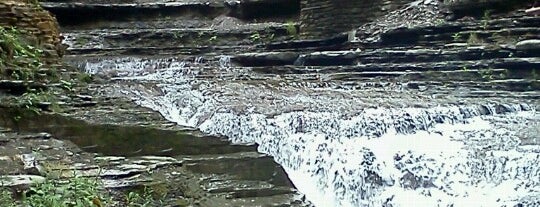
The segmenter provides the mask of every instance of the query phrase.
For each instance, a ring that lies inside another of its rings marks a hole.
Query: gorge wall
[[[13,27],[20,31],[29,42],[27,43],[38,46],[44,50],[44,61],[48,63],[53,63],[58,61],[58,58],[63,54],[63,48],[61,44],[61,37],[59,31],[59,27],[55,17],[52,16],[48,11],[44,10],[39,6],[26,0],[9,0],[5,1],[0,1],[0,26],[7,28]]]
[[[390,11],[394,10],[412,1],[413,0],[379,0],[375,1],[371,0],[301,0],[301,13],[300,17],[301,25],[301,33],[304,38],[322,38],[332,36],[342,32],[348,31],[363,24],[374,20],[374,19],[383,15]]]

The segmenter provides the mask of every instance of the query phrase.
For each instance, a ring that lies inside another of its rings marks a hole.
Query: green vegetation
[[[53,110],[51,111],[56,111],[60,110],[59,106],[57,103],[56,96],[50,91],[38,90],[32,89],[25,93],[21,96],[17,98],[17,106],[21,108],[25,108],[38,114],[44,109]]]
[[[39,2],[39,0],[28,0],[28,2],[37,7],[41,8],[41,6]]]
[[[287,34],[290,36],[296,36],[294,37],[298,36],[298,31],[294,22],[290,21],[291,22],[287,22],[286,25]]]
[[[75,39],[76,44],[80,46],[84,46],[84,45],[88,44],[89,40],[87,38],[83,37],[77,37],[76,41]]]
[[[531,72],[531,78],[534,80],[538,80],[540,79],[540,75],[538,74],[536,69],[532,69]]]
[[[116,206],[141,207],[160,206],[164,202],[160,199],[155,199],[153,191],[149,188],[145,188],[141,193],[133,191],[127,193],[125,197],[116,199],[104,188],[102,183],[98,177],[84,177],[76,176],[65,181],[61,181],[49,179],[42,183],[36,183],[34,186],[20,194],[21,199],[15,199],[15,196],[10,189],[4,188],[0,189],[0,207],[32,206],[33,207],[95,207]]]
[[[440,18],[435,20],[435,25],[440,26],[446,23],[445,19]]]
[[[217,41],[217,36],[215,35],[209,38],[209,42],[213,42]]]
[[[9,207],[23,205],[21,206],[44,207],[100,207],[110,201],[110,196],[104,191],[100,181],[96,178],[75,177],[65,182],[55,182],[51,180],[48,180],[42,183],[37,183],[37,184],[21,194],[22,198],[19,200],[14,199],[13,193],[7,189],[0,189],[0,207]]]
[[[0,74],[18,80],[33,80],[37,78],[37,71],[42,65],[41,56],[42,58],[43,51],[29,44],[28,41],[23,38],[21,32],[14,27],[8,28],[0,27]]]
[[[108,198],[107,194],[102,193],[103,189],[101,184],[98,179],[77,177],[70,179],[68,183],[63,184],[51,181],[47,181],[43,183],[38,184],[30,189],[31,195],[23,199],[23,203],[35,207],[46,207],[53,206],[64,207],[62,206],[79,207],[102,206]]]
[[[141,192],[143,193],[138,193],[133,191],[128,193],[126,196],[126,202],[127,206],[132,207],[145,207],[156,206],[156,202],[162,204],[163,201],[154,199],[155,192],[154,194],[154,192],[151,188],[147,187]],[[158,206],[162,206],[164,205],[160,205]]]
[[[476,33],[470,33],[467,42],[468,45],[477,45],[482,44],[485,42],[481,39],[480,39]]]
[[[484,30],[488,30],[487,29],[489,25],[489,21],[491,20],[491,16],[492,10],[485,10],[482,18],[482,27]]]
[[[23,94],[15,99],[14,106],[39,113],[43,110],[48,110],[57,111],[60,109],[56,98],[59,91],[63,91],[72,92],[75,85],[70,78],[62,79],[56,68],[51,68],[43,67],[43,50],[39,49],[29,38],[25,38],[26,34],[13,27],[10,28],[0,27],[0,75],[1,79],[8,79],[19,80],[27,82],[27,87]],[[89,75],[82,74],[75,78],[77,82],[87,83],[93,80]],[[43,87],[35,83],[49,83],[54,82],[59,83],[54,87]]]
[[[255,34],[254,32],[251,36],[250,34],[250,40],[254,42],[257,42],[261,40],[261,36],[257,31]]]
[[[461,33],[458,32],[458,33],[453,34],[452,37],[455,42],[459,41],[460,40],[462,36],[461,37]]]
[[[493,71],[493,69],[491,68],[486,68],[488,69],[483,69],[478,71],[478,72],[484,80],[493,80],[495,77]]]
[[[173,38],[178,40],[179,39],[183,38],[184,36],[184,34],[180,31],[174,31],[173,34]],[[200,38],[203,34],[204,33],[198,33],[198,34]]]
[[[0,189],[0,207],[16,207],[16,204],[13,200],[13,193],[8,189]]]
[[[77,76],[77,80],[82,83],[91,83],[93,81],[93,77],[90,74],[86,73],[78,73]]]

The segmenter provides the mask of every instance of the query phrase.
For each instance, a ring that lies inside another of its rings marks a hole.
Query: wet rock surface
[[[470,206],[477,191],[491,196],[480,198],[491,206],[537,204],[538,200],[538,109],[540,97],[537,73],[540,64],[534,40],[538,38],[538,17],[528,15],[523,9],[484,18],[466,18],[454,21],[442,20],[445,12],[438,1],[423,0],[415,2],[372,23],[364,26],[356,33],[356,39],[342,36],[324,40],[294,40],[292,28],[298,26],[282,15],[260,17],[266,21],[262,23],[235,12],[225,14],[229,7],[243,8],[229,1],[199,7],[201,2],[112,2],[94,1],[44,2],[47,8],[58,14],[70,48],[65,61],[92,75],[96,81],[76,90],[80,95],[65,98],[68,107],[63,113],[69,117],[88,121],[97,125],[46,115],[36,118],[21,119],[18,125],[13,125],[8,117],[5,125],[22,131],[47,132],[38,138],[24,139],[11,130],[3,131],[10,145],[27,146],[29,141],[42,140],[40,152],[61,151],[47,156],[66,158],[67,167],[87,175],[99,175],[110,189],[154,185],[171,189],[168,201],[203,206],[309,206],[312,202],[321,206],[347,205],[358,206],[411,205],[406,199],[414,198],[420,206],[450,205]],[[25,148],[15,153],[27,161],[13,161],[8,152],[0,159],[26,175],[43,176],[39,157]],[[65,12],[76,7],[83,14],[99,11],[105,13],[113,9],[139,11],[129,18],[122,18],[122,12],[104,19],[93,16],[69,19]],[[498,192],[509,186],[520,192],[505,198]],[[8,83],[5,90],[14,90],[20,85]],[[181,7],[195,12],[189,14],[178,12]],[[389,23],[397,18],[405,27]],[[164,13],[169,5],[176,12]],[[12,182],[29,179],[10,177]],[[492,192],[484,186],[496,186]]]
[[[301,202],[285,173],[271,158],[255,152],[252,146],[232,145],[227,141],[216,138],[207,138],[181,134],[176,130],[161,130],[137,126],[126,131],[120,126],[92,125],[57,115],[40,115],[46,117],[22,117],[16,123],[9,119],[13,114],[8,110],[2,110],[2,125],[15,127],[19,131],[48,131],[52,133],[21,133],[5,128],[1,128],[0,159],[2,163],[1,174],[2,186],[18,190],[24,190],[36,183],[49,179],[62,180],[75,176],[98,177],[109,191],[116,192],[147,187],[164,191],[167,196],[164,202],[171,204],[180,202],[186,205],[205,206],[224,205],[228,206],[279,205],[295,205]],[[102,138],[97,131],[103,130],[108,136]],[[136,143],[140,146],[122,145],[117,143]],[[141,138],[140,142],[132,139],[138,137]],[[142,144],[141,140],[152,143]],[[120,196],[114,199],[124,199]],[[64,140],[56,139],[61,136]],[[201,145],[199,149],[195,145]],[[190,136],[186,139],[181,137]],[[186,150],[177,149],[181,147]]]

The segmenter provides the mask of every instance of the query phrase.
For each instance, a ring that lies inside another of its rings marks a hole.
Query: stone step
[[[34,131],[37,125],[44,127],[36,130],[50,131],[53,133],[27,134],[10,133],[8,129],[0,128],[0,132],[10,134],[0,134],[1,142],[5,147],[3,153],[16,150],[18,154],[23,153],[30,155],[39,152],[40,159],[33,159],[39,173],[45,173],[49,176],[61,179],[76,176],[91,177],[98,176],[106,188],[120,190],[125,189],[142,188],[149,186],[153,189],[169,188],[167,197],[172,198],[184,196],[206,196],[201,201],[202,206],[235,206],[253,204],[267,206],[291,205],[303,203],[298,192],[294,188],[281,167],[275,163],[273,159],[259,153],[253,148],[243,152],[225,151],[215,154],[216,142],[228,142],[230,147],[242,147],[216,137],[197,137],[202,143],[207,144],[203,153],[190,155],[181,155],[171,150],[173,156],[156,156],[151,152],[142,153],[151,155],[122,155],[127,145],[120,146],[115,143],[108,144],[109,147],[118,149],[111,152],[98,150],[100,155],[86,152],[95,152],[93,148],[89,147],[63,132],[69,131],[70,127],[59,127],[59,125],[69,125],[75,128],[76,133],[86,136],[91,135],[86,141],[98,138],[101,133],[98,129],[102,128],[115,139],[121,139],[125,135],[129,140],[126,144],[135,144],[143,142],[135,140],[136,136],[124,133],[128,131],[144,137],[147,146],[160,146],[168,135],[175,135],[175,139],[179,138],[178,131],[167,131],[171,134],[160,132],[156,134],[140,133],[147,130],[156,132],[161,130],[138,126],[127,130],[122,128],[126,126],[111,126],[95,125],[76,120],[70,119],[64,122],[65,117],[51,114],[42,114],[38,116],[33,115],[29,117],[23,116],[17,123],[17,130]],[[13,116],[9,109],[0,109],[0,125],[9,126],[8,120]],[[31,180],[17,183],[5,182],[3,186],[16,186],[30,184]],[[14,140],[25,140],[36,143],[22,146],[15,145]],[[181,143],[165,144],[172,147],[181,146],[192,148],[187,141]],[[197,168],[189,165],[205,166],[202,174],[190,171]],[[80,147],[75,147],[72,142],[56,140],[55,136],[71,140]],[[225,165],[241,168],[231,171],[236,173],[228,173]],[[20,167],[22,172],[23,165],[17,163],[17,169],[9,169],[14,172]],[[23,176],[14,179],[25,181]],[[61,133],[52,129],[58,127]],[[94,133],[82,130],[87,128]],[[204,193],[197,193],[200,188]],[[220,175],[219,172],[227,172]]]
[[[86,57],[90,58],[112,56],[151,56],[158,55],[167,56],[190,55],[197,55],[225,53],[232,53],[239,50],[250,50],[253,46],[243,45],[245,46],[239,45],[241,46],[195,46],[191,47],[187,46],[178,46],[156,47],[129,47],[107,48],[90,48],[72,49],[68,51],[68,55],[82,57]]]
[[[64,43],[70,46],[67,50],[86,49],[108,49],[128,47],[162,47],[166,48],[172,46],[211,46],[240,45],[254,45],[276,40],[280,39],[283,40],[292,38],[287,34],[287,24],[270,22],[268,23],[243,24],[227,30],[213,27],[211,26],[200,28],[170,29],[105,29],[67,32],[63,33],[65,37]]]
[[[84,149],[91,152],[99,152],[105,155],[140,156],[143,155],[158,155],[165,156],[180,155],[189,156],[204,155],[208,156],[212,155],[216,156],[233,153],[256,152],[256,146],[248,145],[233,145],[227,140],[223,138],[208,136],[202,137],[195,132],[187,130],[164,130],[133,126],[94,125],[81,121],[59,115],[49,114],[43,114],[43,115],[31,118],[24,117],[19,121],[17,126],[20,130],[33,131],[43,130],[62,138],[69,140]],[[115,109],[117,112],[121,110],[119,107]],[[9,116],[13,114],[6,113],[5,116]],[[148,138],[153,136],[153,140]],[[131,112],[135,109],[129,109]],[[99,104],[103,104],[101,100]]]
[[[467,46],[462,48],[417,48],[393,50],[391,49],[381,49],[373,51],[367,51],[359,55],[358,61],[364,63],[391,62],[396,63],[419,62],[440,62],[452,60],[472,60],[491,59],[515,57],[537,57],[536,54],[529,52],[523,52],[521,53],[511,49],[493,48],[489,48],[485,46]]]
[[[295,192],[295,190],[288,187],[277,187],[273,185],[266,182],[259,181],[241,180],[235,180],[227,177],[221,178],[219,176],[215,176],[210,179],[203,181],[203,187],[207,192],[215,194],[221,194],[228,198],[239,198],[260,197],[271,196],[285,194],[290,194]]]
[[[358,50],[327,51],[306,53],[307,52],[289,51],[252,52],[234,55],[231,60],[243,66],[271,66],[288,65],[311,66],[337,66],[363,64],[392,64],[407,63],[406,65],[414,64],[420,62],[434,62],[434,64],[457,62],[475,61],[470,64],[475,66],[474,62],[497,63],[497,62],[511,64],[511,62],[519,62],[521,58],[524,61],[532,61],[533,66],[538,63],[537,56],[537,52],[530,50],[517,51],[513,49],[490,48],[485,46],[469,46],[463,45],[462,47],[452,48],[421,48],[396,48],[368,50],[364,51]]]
[[[422,84],[415,83],[411,88],[422,88],[422,85],[426,86],[435,85],[441,86],[441,91],[448,89],[454,90],[457,89],[463,89],[470,90],[471,93],[475,91],[484,91],[499,92],[494,94],[499,94],[489,97],[514,97],[518,98],[523,97],[536,97],[540,94],[537,92],[539,88],[539,80],[521,79],[507,79],[505,80],[495,80],[473,81],[445,81],[437,82],[429,81]],[[470,92],[466,92],[466,94]]]
[[[485,70],[461,70],[439,71],[375,71],[353,72],[332,73],[325,76],[324,79],[337,80],[344,80],[355,79],[359,77],[374,77],[395,76],[405,80],[418,80],[449,81],[472,80],[478,80],[480,81],[484,79],[488,80],[492,80],[497,79],[506,78],[507,70],[503,69],[487,69]]]
[[[276,186],[290,186],[290,182],[284,170],[276,164],[272,157],[261,155],[257,153],[238,153],[229,155],[225,154],[217,156],[211,156],[204,159],[183,158],[184,167],[189,170],[196,173],[206,174],[227,175],[239,180],[264,181]]]
[[[433,44],[434,41],[451,41],[455,39],[458,40],[465,38],[463,34],[474,33],[487,33],[490,35],[494,34],[503,36],[508,36],[524,34],[538,31],[540,17],[520,16],[521,17],[505,18],[490,20],[462,21],[452,22],[436,26],[408,28],[401,28],[392,30],[381,35],[381,40],[384,45],[407,44],[416,43],[424,39],[426,44],[429,43]],[[456,36],[462,34],[460,38]],[[489,34],[488,31],[492,31]]]
[[[325,73],[352,72],[381,71],[399,71],[403,72],[408,71],[446,71],[480,69],[508,69],[510,73],[525,71],[531,72],[531,70],[540,68],[540,58],[535,57],[533,58],[502,58],[482,60],[449,61],[443,62],[415,62],[403,64],[404,63],[390,63],[386,62],[380,63],[370,63],[351,65],[329,66],[273,66],[253,67],[254,71],[262,73],[273,73],[282,74],[295,73],[299,74],[312,72]]]
[[[495,46],[499,46],[514,45],[521,40],[530,39],[536,39],[540,38],[540,29],[533,27],[528,28],[508,28],[497,30],[463,30],[459,32],[455,33],[442,33],[430,35],[425,35],[420,37],[417,44],[423,45],[427,45],[432,44],[435,42],[459,42],[466,43],[469,45],[477,45],[494,44]]]
[[[227,203],[218,204],[218,206],[230,207],[228,206],[235,207],[244,207],[255,206],[280,207],[289,206],[293,207],[308,206],[312,205],[306,205],[303,200],[299,195],[295,194],[284,194],[278,195],[263,197],[243,198],[229,199]],[[214,203],[208,206],[216,206]]]

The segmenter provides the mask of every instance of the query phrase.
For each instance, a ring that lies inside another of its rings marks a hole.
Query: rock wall
[[[53,17],[50,13],[39,6],[27,0],[2,0],[0,3],[0,26],[5,27],[14,27],[23,32],[32,43],[44,50],[45,62],[50,63],[56,62],[63,53],[64,48],[62,47],[58,24],[55,17]]]
[[[414,0],[301,0],[301,35],[305,38],[323,38],[332,36],[342,32],[348,31],[373,20]]]
[[[533,3],[538,0],[444,0],[444,3],[448,8],[456,13],[465,15],[470,14],[482,14],[486,10],[511,10],[516,9],[513,7],[520,6],[526,4]]]

